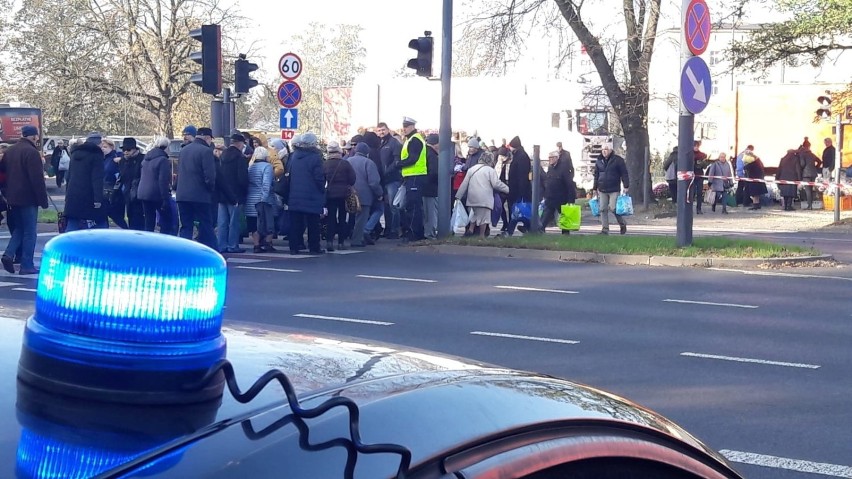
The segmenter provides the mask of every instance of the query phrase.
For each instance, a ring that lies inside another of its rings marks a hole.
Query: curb
[[[513,248],[478,246],[438,245],[424,245],[413,247],[414,252],[512,258],[524,259],[611,264],[649,266],[688,267],[727,267],[731,268],[754,267],[767,264],[781,266],[793,264],[801,265],[821,261],[834,261],[833,255],[825,255],[783,258],[751,258],[745,259],[723,258],[685,257],[610,254],[583,252],[559,251]]]

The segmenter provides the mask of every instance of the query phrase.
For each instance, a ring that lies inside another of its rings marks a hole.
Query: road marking
[[[798,273],[787,273],[764,271],[752,271],[724,268],[707,268],[707,269],[716,271],[741,273],[746,275],[769,276],[796,278],[828,279],[848,281],[852,281],[852,278],[847,277],[824,275],[796,274]]]
[[[292,269],[278,268],[265,267],[243,266],[238,266],[235,268],[240,269],[254,270],[265,271],[283,272],[292,273],[299,273],[303,270]]]
[[[552,289],[537,288],[516,286],[498,285],[494,287],[498,289],[513,290],[521,291],[540,292],[557,293],[566,294],[579,294],[575,291]]]
[[[13,288],[11,289],[15,291],[32,292],[37,292],[37,289],[33,288]]]
[[[385,326],[393,325],[395,323],[389,322],[367,320],[348,318],[329,316],[317,315],[311,314],[300,313],[292,315],[295,317],[313,319],[329,320],[334,321],[345,322],[374,325]]]
[[[262,259],[243,258],[237,257],[226,258],[227,263],[240,264],[250,264],[269,261],[268,260]]]
[[[421,279],[416,278],[396,277],[386,276],[364,275],[356,275],[356,277],[368,279],[390,280],[401,281],[413,282],[426,283],[437,283],[437,280]]]
[[[499,333],[479,331],[473,331],[469,334],[475,335],[504,338],[530,340],[544,342],[549,342],[567,344],[578,344],[580,341],[573,340],[550,338],[529,336]]]
[[[821,366],[809,364],[785,362],[745,358],[724,356],[687,352],[682,352],[680,355],[682,356],[711,359],[724,360],[738,362],[753,363],[789,367],[803,368],[808,369],[817,369]]]
[[[664,299],[663,302],[679,303],[684,304],[692,304],[713,306],[730,307],[749,309],[757,309],[759,306],[751,305],[747,305],[727,303],[706,302],[702,301],[681,300],[675,299]]]
[[[37,233],[36,237],[51,237],[59,235],[59,233],[57,232],[46,232],[44,233]],[[11,239],[11,235],[0,235],[0,239]]]
[[[0,282],[0,287],[17,286],[23,286],[19,283],[9,282]]]
[[[811,473],[846,478],[852,478],[852,467],[825,463],[820,463],[802,460],[730,450],[721,450],[720,453],[731,461],[746,464],[790,470],[805,473]]]

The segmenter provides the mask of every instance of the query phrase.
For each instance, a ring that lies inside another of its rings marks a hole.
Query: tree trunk
[[[637,125],[633,125],[628,129],[629,122],[624,122],[623,126],[627,147],[627,151],[625,159],[627,164],[630,182],[630,193],[636,206],[644,201],[644,195],[649,193],[650,185],[645,184],[643,187],[645,170],[645,150],[649,143],[649,138],[648,129]]]
[[[174,103],[168,99],[163,103],[163,108],[160,113],[160,122],[162,130],[164,134],[167,138],[174,138],[174,128],[173,121],[174,107]]]

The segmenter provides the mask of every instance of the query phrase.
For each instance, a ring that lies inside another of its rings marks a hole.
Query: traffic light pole
[[[223,125],[225,126],[224,139],[224,144],[226,147],[230,145],[230,132],[234,129],[235,125],[234,110],[231,106],[232,99],[231,98],[231,89],[226,87],[222,90],[223,104]]]
[[[840,172],[842,165],[843,155],[842,157],[843,143],[843,129],[842,114],[837,114],[836,131],[835,176],[836,185],[835,190],[834,215],[834,223],[839,223],[840,221],[841,202],[840,189]]]
[[[439,150],[438,216],[438,238],[447,238],[452,231],[450,227],[452,166],[455,153],[455,149],[452,142],[450,93],[451,89],[452,63],[452,0],[443,0],[441,78],[442,91],[441,96],[439,137]]]

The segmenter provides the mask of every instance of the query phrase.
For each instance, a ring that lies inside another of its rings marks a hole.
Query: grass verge
[[[47,209],[40,209],[38,213],[38,223],[56,223],[58,219],[57,217],[58,215],[56,210],[51,208]]]
[[[562,251],[588,252],[604,254],[615,254],[688,257],[753,258],[787,258],[821,254],[814,249],[779,244],[756,240],[731,239],[715,237],[695,238],[691,247],[677,248],[675,238],[663,236],[641,236],[563,235],[547,234],[518,237],[495,238],[483,240],[476,238],[452,237],[443,241],[432,242],[431,244],[450,244],[466,246],[483,246]]]

